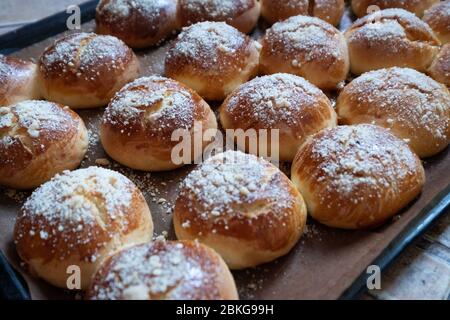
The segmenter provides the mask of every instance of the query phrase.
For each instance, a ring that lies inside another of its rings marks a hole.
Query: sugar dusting
[[[399,184],[417,174],[416,157],[404,142],[379,127],[371,125],[359,125],[357,126],[342,126],[324,131],[313,140],[311,151],[311,157],[317,161],[318,165],[317,170],[311,171],[311,178],[326,185],[325,195],[319,199],[324,203],[328,203],[330,194],[337,194],[344,199],[350,199],[355,203],[362,203],[365,199],[365,195],[359,195],[359,191],[369,188],[371,192],[368,197],[383,197],[383,191]]]
[[[231,95],[226,105],[226,111],[239,117],[254,119],[257,123],[269,128],[271,128],[281,122],[292,125],[298,124],[301,120],[303,115],[302,110],[308,106],[314,105],[319,100],[327,99],[324,94],[316,87],[300,77],[293,75],[280,73],[256,78],[251,81],[244,84]],[[247,103],[251,105],[250,109],[241,107]]]
[[[123,229],[127,228],[127,220],[123,218],[131,204],[132,194],[135,188],[132,182],[117,172],[97,167],[90,167],[70,172],[66,171],[53,177],[50,181],[45,183],[35,190],[23,205],[19,219],[27,219],[32,227],[29,231],[30,236],[38,235],[43,241],[47,241],[57,251],[60,239],[71,242],[70,250],[60,254],[69,255],[76,245],[88,245],[97,236],[91,232],[80,232],[86,228],[98,225],[102,228],[107,228],[104,224],[113,221],[116,226]],[[18,238],[19,242],[24,235],[19,233]],[[75,243],[72,243],[72,237],[75,237]],[[95,259],[95,255],[88,258]]]
[[[183,299],[187,300],[196,299],[220,299],[216,280],[218,276],[218,266],[216,261],[209,258],[197,244],[188,244],[177,242],[156,241],[152,243],[133,247],[124,251],[113,257],[106,274],[94,285],[92,299],[104,300],[129,299],[155,299],[178,300]]]
[[[246,37],[236,29],[223,22],[200,22],[183,29],[173,46],[169,51],[166,57],[166,61],[173,59],[182,59],[188,61],[195,61],[196,65],[205,70],[213,70],[220,69],[223,63],[219,60],[222,55],[233,57],[239,49],[240,49],[246,44]]]
[[[243,215],[247,218],[256,218],[260,212],[247,212],[243,210],[235,209],[240,205],[250,205],[263,201],[270,204],[270,211],[279,217],[289,208],[293,206],[295,200],[280,181],[283,177],[279,170],[257,157],[237,151],[227,151],[210,158],[188,175],[182,183],[180,195],[189,199],[188,210],[191,210],[195,202],[195,208],[201,220],[225,221],[231,217]]]
[[[447,91],[439,84],[424,74],[409,68],[395,68],[384,69],[368,72],[352,81],[344,90],[347,97],[355,107],[354,112],[358,112],[359,107],[363,113],[367,106],[372,106],[367,112],[379,118],[391,116],[386,120],[388,127],[395,125],[408,129],[414,139],[422,139],[414,134],[418,128],[425,131],[431,136],[445,140],[450,129],[450,97]]]
[[[133,122],[139,122],[144,126],[151,126],[160,129],[168,125],[168,121],[175,126],[172,127],[189,129],[192,125],[194,120],[194,111],[192,106],[196,105],[192,93],[185,89],[178,86],[177,83],[170,79],[158,76],[140,78],[128,84],[115,95],[105,112],[103,122],[111,124],[122,124],[126,126]],[[177,88],[173,88],[176,84]]]
[[[7,148],[20,141],[26,144],[30,147],[34,143],[37,147],[41,147],[39,140],[41,132],[45,131],[46,139],[56,139],[61,135],[70,130],[73,123],[71,115],[62,108],[55,104],[44,101],[30,100],[21,102],[11,106],[4,107],[0,107],[0,132],[2,133],[0,139],[0,146]],[[24,137],[24,130],[32,142]]]
[[[267,32],[265,37],[265,41],[270,44],[271,50],[281,50],[286,56],[286,58],[298,57],[292,64],[300,66],[300,64],[318,59],[324,60],[329,59],[335,60],[340,58],[342,54],[340,47],[340,32],[332,26],[320,19],[314,17],[302,16],[295,16],[274,24]]]

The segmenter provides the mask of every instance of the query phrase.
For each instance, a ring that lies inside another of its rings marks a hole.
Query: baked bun
[[[348,124],[371,123],[387,128],[393,134],[405,140],[414,151],[421,157],[429,157],[443,150],[450,142],[450,95],[448,89],[427,76],[412,69],[397,67],[378,70],[366,73],[355,79],[343,89],[337,100],[336,109],[341,124]]]
[[[39,99],[40,95],[37,77],[37,68],[35,64],[31,62],[22,60],[14,57],[6,56],[0,54],[0,106],[8,105],[27,100]]]
[[[341,32],[329,24],[320,19],[314,17],[300,16],[294,16],[284,21],[276,23],[268,30],[262,40],[262,45],[260,63],[260,71],[265,74],[271,74],[281,72],[295,74],[303,77],[315,85],[322,89],[335,89],[338,84],[346,79],[349,69],[349,64],[347,47],[345,39]]]
[[[376,10],[371,10],[370,6],[376,6],[380,9],[399,8],[409,11],[415,14],[421,18],[424,13],[424,11],[440,0],[351,0],[351,6],[353,11],[357,17],[362,17]]]
[[[224,129],[242,129],[246,132],[250,129],[256,130],[258,139],[260,130],[267,130],[268,153],[279,152],[279,161],[292,161],[300,145],[311,135],[325,128],[337,126],[337,116],[327,96],[319,89],[302,78],[294,75],[286,74],[275,74],[267,76],[260,77],[242,85],[229,95],[220,108],[220,121]],[[250,144],[243,139],[235,139],[239,149],[262,156],[265,155],[265,150],[257,150],[261,142]],[[271,129],[279,130],[279,141],[271,141]],[[272,143],[276,143],[276,149],[271,150]]]
[[[248,33],[252,31],[256,25],[260,14],[260,3],[256,0],[178,0],[178,15],[179,23],[184,27],[199,22],[207,21],[224,22],[234,27],[244,33]]]
[[[87,108],[103,106],[107,104],[116,91],[138,76],[139,63],[132,50],[120,40],[111,36],[103,36],[92,33],[75,33],[64,37],[58,40],[44,51],[39,61],[39,72],[43,95],[46,99],[64,104],[74,108]]]
[[[301,236],[306,220],[306,208],[302,197],[288,178],[277,168],[263,159],[237,151],[228,151],[209,158],[187,176],[181,186],[174,210],[173,222],[178,239],[196,239],[216,250],[222,257],[231,269],[240,269],[254,266],[271,261],[289,252]]]
[[[423,17],[423,21],[425,21],[433,30],[435,34],[443,44],[450,42],[450,0],[439,2],[426,11]]]
[[[96,32],[99,34],[107,34],[115,36],[123,41],[129,46],[133,48],[143,48],[159,44],[163,40],[175,31],[178,27],[177,20],[177,6],[176,1],[170,0],[160,0],[156,1],[140,0],[101,0],[98,5],[96,11]]]
[[[428,70],[428,74],[434,79],[450,87],[450,42],[441,48],[441,50],[432,63]]]
[[[124,165],[135,169],[149,171],[158,171],[174,169],[191,162],[194,158],[194,151],[186,162],[179,163],[173,159],[173,148],[181,142],[171,137],[175,130],[185,130],[186,137],[182,134],[183,140],[188,136],[193,143],[195,129],[205,131],[209,129],[217,130],[217,124],[215,115],[206,102],[196,93],[184,85],[174,80],[158,76],[140,78],[127,85],[116,94],[105,111],[100,131],[101,142],[106,152],[114,159]],[[207,142],[203,142],[203,149],[207,146]]]
[[[223,100],[231,91],[257,74],[259,59],[259,44],[233,27],[223,22],[200,22],[183,29],[165,57],[165,71],[167,76],[184,83],[208,100]]]
[[[237,300],[238,296],[234,280],[228,268],[220,256],[213,249],[194,241],[155,241],[155,242],[138,245],[122,251],[109,258],[102,266],[96,274],[86,298],[94,300]]]
[[[24,204],[15,225],[14,240],[20,258],[27,264],[30,271],[53,285],[63,288],[67,288],[68,277],[67,268],[74,265],[79,267],[81,278],[81,289],[87,289],[96,270],[107,257],[117,251],[132,245],[151,241],[153,229],[152,219],[149,209],[141,192],[128,178],[114,171],[97,167],[89,167],[58,175],[34,191]]]
[[[69,109],[58,104],[44,101],[31,100],[21,102],[10,106],[0,107],[0,185],[17,189],[28,189],[36,187],[47,181],[57,173],[66,170],[74,169],[79,166],[86,152],[88,144],[88,134],[83,120],[74,112]]]
[[[402,9],[386,9],[374,13],[357,20],[345,33],[347,39],[351,65],[351,72],[355,74],[360,74],[372,70],[396,66],[401,67],[409,67],[424,72],[432,62],[435,56],[439,51],[439,47],[440,43],[429,26],[424,22],[411,13]]]
[[[302,147],[297,154],[292,166],[291,179],[304,197],[309,213],[314,219],[328,226],[347,229],[354,229],[375,227],[385,222],[416,197],[420,192],[425,180],[424,170],[418,157],[408,146],[405,142],[391,134],[384,128],[373,125],[364,124],[355,126],[339,126],[335,128],[323,130],[317,134]]]
[[[344,12],[345,4],[345,0],[316,0],[312,2],[309,0],[261,0],[261,14],[265,20],[272,24],[278,21],[284,20],[292,16],[301,15],[307,16],[307,15],[319,18],[335,26],[339,25]]]

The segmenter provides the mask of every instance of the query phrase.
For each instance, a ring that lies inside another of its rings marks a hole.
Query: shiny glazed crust
[[[120,252],[108,259],[96,274],[86,298],[93,300],[222,300],[236,300],[238,296],[234,280],[228,268],[220,256],[213,250],[206,246],[194,241],[159,241],[135,246]]]
[[[359,229],[379,226],[391,218],[416,197],[420,193],[425,180],[425,175],[423,167],[418,157],[410,149],[406,143],[379,126],[363,124],[355,126],[342,126],[324,130],[317,134],[302,147],[297,154],[291,169],[291,179],[304,197],[309,213],[314,219],[328,226],[347,229]]]
[[[237,151],[228,151],[209,158],[187,176],[182,185],[175,205],[173,222],[177,239],[198,240],[216,250],[222,257],[231,269],[240,269],[254,266],[271,261],[289,252],[301,236],[306,220],[306,210],[303,198],[288,178],[277,168],[263,159]]]

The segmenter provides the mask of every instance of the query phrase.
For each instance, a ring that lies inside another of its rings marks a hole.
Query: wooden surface
[[[450,219],[449,210],[438,220],[432,228],[412,246],[407,249],[395,263],[382,274],[381,285],[383,289],[371,291],[363,295],[361,299],[449,299],[450,291]],[[63,10],[69,5],[84,2],[80,0],[0,0],[0,35],[24,24],[32,22],[44,17]]]

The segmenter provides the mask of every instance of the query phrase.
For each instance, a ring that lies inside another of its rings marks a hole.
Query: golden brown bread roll
[[[409,67],[424,72],[432,62],[435,56],[438,52],[440,43],[429,26],[411,13],[402,9],[386,9],[366,16],[356,21],[345,33],[347,39],[352,73],[359,74],[372,70],[396,66],[401,67]]]
[[[223,22],[200,22],[183,29],[165,57],[165,72],[167,76],[186,84],[207,100],[223,100],[231,91],[257,74],[259,59],[259,44],[233,27]]]
[[[138,245],[124,250],[109,258],[102,266],[96,274],[86,298],[93,300],[237,300],[238,296],[234,280],[228,268],[220,256],[213,249],[194,241],[159,241]]]
[[[428,74],[434,79],[450,87],[450,43],[448,43],[443,46],[431,65],[428,70]]]
[[[256,0],[178,0],[178,15],[179,23],[184,27],[199,22],[208,21],[225,22],[244,33],[249,33],[255,27],[260,15],[260,3]]]
[[[347,124],[372,123],[389,129],[391,133],[405,140],[414,151],[421,157],[429,157],[443,150],[450,142],[450,95],[448,89],[427,76],[412,69],[396,67],[378,70],[366,73],[355,79],[345,87],[338,97],[336,108],[340,123]]]
[[[362,124],[354,126],[340,126],[319,132],[299,150],[293,163],[291,171],[291,179],[304,197],[309,213],[314,219],[328,226],[347,229],[354,229],[375,227],[385,222],[416,197],[420,192],[425,180],[424,170],[418,157],[410,149],[406,143],[393,135],[383,128],[375,125]]]
[[[30,272],[58,287],[67,288],[68,273],[67,268],[72,265],[80,267],[81,289],[87,289],[96,270],[109,255],[129,246],[150,241],[152,237],[153,227],[150,211],[141,192],[128,178],[114,171],[97,167],[89,167],[58,175],[34,191],[24,204],[15,225],[14,240],[19,256],[27,265]]]
[[[39,91],[39,87],[37,79],[37,68],[35,64],[31,62],[22,60],[14,57],[6,56],[0,54],[0,106],[14,104],[21,101],[28,100],[39,99],[41,96]]]
[[[100,131],[101,142],[105,150],[112,158],[126,166],[139,170],[154,171],[168,170],[180,167],[186,163],[174,163],[172,156],[172,149],[181,142],[172,138],[173,132],[178,129],[185,129],[193,144],[194,130],[199,127],[203,132],[209,129],[217,130],[217,122],[214,114],[207,103],[196,93],[184,85],[174,80],[158,76],[140,78],[122,88],[115,96],[105,111]],[[194,152],[191,152],[191,160],[194,160]],[[208,143],[203,142],[203,149]]]
[[[370,10],[370,6],[376,6],[380,9],[399,8],[404,9],[413,13],[420,17],[424,14],[424,11],[440,0],[352,0],[351,3],[352,9],[357,17],[362,17],[368,14],[373,12],[375,10]]]
[[[64,104],[74,108],[86,108],[97,107],[106,105],[114,94],[124,85],[138,76],[139,63],[132,50],[120,40],[111,36],[103,36],[92,33],[75,33],[64,37],[58,40],[44,51],[39,61],[39,71],[42,93],[46,99]]]
[[[262,45],[260,61],[260,70],[263,74],[284,73],[289,73],[301,76],[322,89],[335,89],[338,84],[346,79],[349,69],[348,51],[345,39],[341,32],[329,24],[317,18],[304,16],[294,16],[284,21],[276,23],[268,30],[261,41]]]
[[[83,120],[74,112],[69,109],[58,104],[44,101],[31,100],[21,102],[10,106],[0,107],[0,185],[12,188],[23,189],[28,189],[36,187],[53,177],[56,173],[78,167],[86,152],[88,144],[88,135]]]
[[[178,26],[177,21],[177,6],[176,1],[170,0],[160,0],[156,1],[140,0],[101,0],[98,5],[96,11],[96,32],[99,34],[107,34],[115,36],[121,39],[129,46],[133,48],[143,48],[159,44],[162,41],[176,30]]]
[[[317,0],[313,1],[307,0],[261,0],[261,15],[271,24],[289,18],[289,17],[298,15],[313,16],[321,19],[335,26],[338,26],[344,12],[345,4],[345,0]]]
[[[450,40],[450,0],[438,2],[428,10],[426,10],[423,19],[433,30],[437,37],[438,37],[442,44],[448,43]]]
[[[272,129],[279,129],[279,142],[268,140],[268,153],[272,155],[271,143],[275,143],[279,153],[279,161],[292,161],[300,145],[311,135],[327,127],[333,127],[337,125],[337,116],[327,96],[319,89],[302,78],[294,75],[286,74],[275,74],[254,79],[242,85],[229,95],[222,105],[220,111],[220,120],[224,129],[254,129],[258,132],[262,129],[267,130],[267,137],[270,138]],[[255,149],[243,140],[237,139],[238,148],[245,151],[262,155],[257,147],[260,143],[254,145]]]
[[[208,159],[188,175],[182,184],[175,206],[173,220],[176,234],[178,239],[198,240],[216,250],[222,257],[231,269],[240,269],[254,266],[271,261],[289,252],[301,236],[306,220],[306,210],[303,198],[288,178],[277,168],[263,159],[237,151],[226,151]]]

